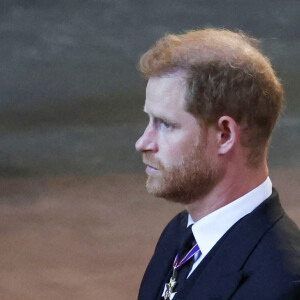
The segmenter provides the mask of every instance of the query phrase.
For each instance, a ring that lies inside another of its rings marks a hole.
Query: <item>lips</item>
[[[157,170],[158,168],[155,164],[148,162],[144,160],[143,162],[147,167]]]
[[[149,161],[144,160],[143,162],[146,166],[146,170],[145,170],[148,175],[154,174],[154,173],[158,172],[159,167],[157,166],[156,165],[156,164],[148,162]]]
[[[157,170],[157,168],[149,164],[145,163],[143,164],[145,164],[147,168],[149,168]]]
[[[146,171],[148,174],[156,172],[163,169],[162,166],[162,165],[159,160],[155,159],[151,159],[154,158],[149,155],[150,154],[145,153],[143,156],[143,162],[146,166]]]
[[[159,171],[157,169],[152,167],[148,165],[146,167],[146,173],[149,175],[153,174]]]

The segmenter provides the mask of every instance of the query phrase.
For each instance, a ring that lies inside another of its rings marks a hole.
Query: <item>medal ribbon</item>
[[[177,270],[178,270],[189,260],[196,254],[200,252],[201,253],[200,249],[198,245],[199,244],[195,244],[183,258],[179,261],[178,258],[178,253],[176,256],[173,263],[173,274],[171,278],[170,277],[170,281],[167,285],[166,283],[166,290],[163,298],[169,300],[171,295],[173,292],[173,288],[176,284],[176,276]]]
[[[186,255],[182,258],[180,262],[178,260],[178,254],[177,254],[173,263],[173,267],[175,270],[179,270],[185,263],[197,253],[200,251],[198,244],[195,244]]]

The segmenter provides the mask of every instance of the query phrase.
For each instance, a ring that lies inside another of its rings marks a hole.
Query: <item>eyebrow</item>
[[[152,113],[150,113],[147,111],[145,106],[144,105],[144,109],[143,111],[148,115],[150,115],[151,114],[155,120],[156,119],[161,120],[171,125],[175,126],[177,123],[173,121],[166,116],[157,115]]]

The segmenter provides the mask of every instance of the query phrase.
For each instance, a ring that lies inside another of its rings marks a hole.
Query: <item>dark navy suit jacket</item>
[[[285,213],[280,204],[277,192],[273,189],[273,194],[252,212],[241,219],[234,225],[230,229],[218,242],[186,281],[182,290],[177,293],[175,300],[219,299],[300,299],[300,233],[298,228],[294,223]],[[141,285],[138,300],[159,300],[161,296],[164,284],[170,277],[173,260],[176,254],[181,236],[187,225],[187,212],[184,211],[176,216],[167,226],[160,237],[153,256],[145,272]]]

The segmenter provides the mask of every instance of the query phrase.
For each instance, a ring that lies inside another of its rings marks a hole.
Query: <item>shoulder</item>
[[[290,219],[286,213],[282,209],[282,214],[264,233],[261,237],[253,251],[253,252],[248,261],[249,265],[251,265],[253,259],[253,265],[255,265],[255,261],[261,261],[257,258],[263,257],[263,262],[260,262],[260,265],[265,265],[269,264],[272,265],[276,262],[278,263],[274,265],[283,265],[282,268],[286,267],[290,268],[290,267],[294,266],[299,273],[300,269],[300,232],[298,226]]]
[[[294,222],[285,214],[262,236],[262,237],[249,257],[243,269],[244,278],[243,283],[239,290],[237,291],[236,296],[240,297],[245,296],[251,291],[256,297],[261,299],[265,298],[276,299],[300,299],[300,231]]]
[[[233,298],[240,299],[246,299],[250,296],[260,299],[300,299],[300,232],[297,226],[286,214],[281,206],[277,192],[274,190],[272,196],[268,199],[250,214],[243,219],[239,226],[236,227],[240,237],[233,246],[240,248],[239,252],[244,250],[247,255],[245,260],[241,267],[242,278]],[[251,247],[246,243],[252,240]]]
[[[298,274],[300,277],[300,232],[296,224],[285,214],[284,214],[264,236],[258,244],[252,256],[255,258],[263,257],[264,259],[261,265],[267,267],[275,267],[292,274]],[[255,261],[253,259],[253,264]],[[248,260],[251,262],[251,259]]]

